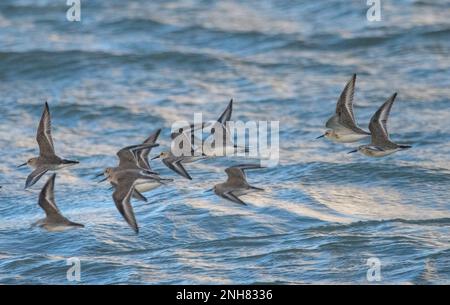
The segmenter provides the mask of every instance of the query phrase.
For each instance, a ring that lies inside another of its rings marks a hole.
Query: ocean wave
[[[158,52],[145,54],[121,53],[111,53],[99,51],[82,51],[78,50],[62,51],[48,51],[35,50],[24,52],[0,52],[0,77],[4,78],[15,77],[20,77],[25,79],[48,78],[70,78],[77,75],[103,74],[105,70],[111,69],[113,66],[128,65],[132,68],[143,69],[151,69],[156,66],[172,65],[176,65],[180,68],[191,68],[194,66],[198,69],[224,68],[226,65],[223,59],[208,54],[200,53],[176,51]],[[2,69],[2,67],[7,67],[7,69]]]

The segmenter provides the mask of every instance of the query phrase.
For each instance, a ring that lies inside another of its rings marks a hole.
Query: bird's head
[[[31,158],[27,160],[28,161],[18,166],[19,167],[25,166],[27,165],[33,168],[37,167],[38,158],[36,157],[32,158]]]
[[[110,178],[113,172],[113,168],[106,168],[104,171],[104,175],[107,179]]]
[[[164,159],[170,157],[170,152],[168,151],[164,151],[162,152],[158,155],[152,158],[152,160],[159,158]]]
[[[336,136],[336,134],[334,130],[326,130],[324,134],[325,137],[328,138],[335,138]]]

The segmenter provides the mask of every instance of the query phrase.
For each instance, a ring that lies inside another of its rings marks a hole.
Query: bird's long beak
[[[203,192],[206,193],[211,192],[215,189],[214,188],[210,188],[212,189],[209,189]]]
[[[315,138],[315,139],[319,139],[324,137],[326,135],[324,134],[320,136]]]
[[[349,154],[354,153],[358,151],[356,148],[355,150],[353,150],[347,153]]]
[[[95,175],[92,179],[95,180],[100,177],[104,175],[104,173],[102,172],[100,173]]]
[[[106,181],[108,179],[106,176],[105,178],[97,182],[100,183]]]
[[[160,158],[160,155],[158,155],[152,158],[150,159],[152,160],[156,160],[154,159]]]
[[[22,164],[18,166],[17,167],[19,168],[27,165],[27,162],[26,162]]]
[[[152,175],[158,175],[159,177],[159,173],[151,170],[144,170],[145,174]]]

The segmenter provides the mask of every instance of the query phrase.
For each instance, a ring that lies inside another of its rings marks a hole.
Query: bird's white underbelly
[[[383,157],[394,153],[400,150],[401,149],[395,148],[397,149],[385,150],[376,150],[364,149],[360,152],[367,156],[372,157]]]
[[[48,170],[52,171],[56,171],[67,167],[75,165],[76,164],[49,164],[45,165]]]
[[[256,192],[256,190],[250,189],[240,189],[232,192],[237,196],[244,196],[248,194]]]
[[[370,135],[355,133],[351,131],[336,130],[334,136],[332,137],[326,137],[333,141],[343,143],[350,143],[359,141],[366,138],[370,136]]]
[[[54,224],[44,223],[46,224],[42,224],[38,225],[38,226],[43,228],[47,230],[52,232],[56,232],[63,231],[75,228],[75,226],[68,225],[64,224]]]
[[[155,181],[144,180],[140,181],[138,179],[136,186],[135,184],[135,189],[139,192],[147,192],[156,188],[160,186],[161,184],[161,183],[155,180]]]

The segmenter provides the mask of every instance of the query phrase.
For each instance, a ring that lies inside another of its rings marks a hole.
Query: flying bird
[[[409,149],[412,146],[408,145],[403,145],[397,144],[391,141],[387,129],[387,121],[393,104],[398,93],[394,93],[390,98],[388,98],[372,117],[369,125],[369,129],[371,133],[371,143],[367,145],[361,145],[357,149],[348,153],[353,153],[358,151],[363,154],[370,157],[381,157],[389,155],[401,150]]]
[[[146,202],[147,198],[141,192],[147,192],[160,186],[164,181],[167,181],[171,179],[164,179],[159,177],[157,172],[151,170],[147,159],[147,164],[143,164],[146,168],[140,166],[140,162],[144,162],[143,158],[147,158],[146,152],[142,155],[142,151],[146,150],[150,151],[152,148],[160,145],[156,143],[150,143],[145,144],[133,145],[122,148],[117,153],[119,160],[118,166],[108,168],[109,176],[113,173],[122,171],[127,170],[133,170],[144,171],[148,174],[154,177],[153,183],[148,183],[135,188],[132,195],[134,198]],[[105,178],[98,182],[102,182],[108,179],[114,188],[117,186],[107,177],[106,172],[99,173],[96,177],[103,176],[104,174]]]
[[[140,187],[146,187],[147,184],[155,184],[155,179],[171,181],[171,179],[163,179],[156,175],[151,174],[144,170],[129,169],[127,170],[115,171],[108,167],[105,171],[106,178],[115,186],[115,190],[112,196],[116,206],[120,213],[133,230],[137,233],[140,231],[130,202],[133,194]]]
[[[54,196],[54,187],[56,174],[53,174],[48,180],[45,184],[40,193],[38,202],[39,206],[43,209],[46,215],[46,218],[40,220],[35,223],[34,226],[41,227],[49,231],[60,231],[73,228],[80,228],[84,227],[84,225],[70,221],[62,215],[56,204]]]
[[[191,163],[201,159],[204,159],[205,157],[203,154],[199,156],[191,155],[186,156],[182,155],[180,156],[176,156],[170,151],[163,151],[158,155],[152,158],[152,161],[156,159],[161,158],[163,163],[170,169],[185,178],[192,180],[192,178],[183,165],[185,163]]]
[[[249,152],[248,147],[240,147],[236,144],[233,143],[232,137],[232,133],[227,122],[231,121],[232,112],[233,108],[233,99],[231,99],[226,108],[214,124],[208,126],[212,127],[210,136],[207,137],[205,141],[203,141],[203,153],[209,157],[213,157],[231,155],[239,151]]]
[[[335,142],[348,143],[359,141],[371,135],[370,133],[363,130],[356,124],[353,108],[353,102],[356,78],[356,74],[353,74],[352,78],[349,80],[341,94],[337,103],[335,113],[326,123],[326,127],[328,130],[322,135],[317,138],[318,139],[324,137]]]
[[[46,102],[42,116],[38,127],[36,139],[37,140],[40,152],[39,156],[30,159],[26,162],[18,166],[19,167],[27,165],[33,168],[34,170],[27,178],[25,185],[25,189],[30,187],[36,183],[47,171],[55,171],[65,167],[71,166],[79,163],[78,161],[74,161],[61,158],[55,154],[54,145],[51,133],[51,118],[48,103]]]
[[[213,187],[214,193],[219,196],[226,199],[239,204],[245,205],[247,204],[238,197],[252,192],[265,191],[261,188],[255,187],[249,184],[246,179],[245,170],[252,169],[256,169],[263,168],[259,165],[255,164],[242,164],[226,168],[225,171],[228,177],[227,181],[223,183],[217,184]]]
[[[150,171],[152,171],[152,170],[149,163],[148,156],[154,146],[150,146],[150,147],[142,149],[138,152],[137,153],[137,158],[138,164],[140,167]],[[142,144],[144,145],[155,144],[158,138],[161,131],[161,129],[158,129],[147,138]]]

